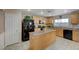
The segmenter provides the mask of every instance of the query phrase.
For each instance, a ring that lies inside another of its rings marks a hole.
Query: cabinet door
[[[79,15],[71,15],[71,23],[74,24],[78,24],[79,23],[78,16]]]
[[[16,13],[12,14],[14,13],[5,13],[5,46],[19,42],[20,42],[21,38],[21,18],[20,14]]]
[[[52,22],[53,18],[49,17],[46,19],[46,24],[47,26],[51,26],[52,24]]]
[[[72,37],[74,41],[79,42],[79,30],[73,30],[73,34]]]
[[[60,37],[63,37],[63,29],[57,28],[56,31],[56,35]]]

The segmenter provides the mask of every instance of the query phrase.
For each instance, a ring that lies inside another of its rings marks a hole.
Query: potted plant
[[[42,30],[46,27],[44,26],[46,25],[42,24],[39,26],[41,31]]]

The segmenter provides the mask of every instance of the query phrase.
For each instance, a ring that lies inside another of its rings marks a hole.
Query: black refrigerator
[[[22,23],[22,41],[28,41],[29,39],[29,32],[34,32],[34,28],[35,28],[34,24],[34,20],[26,20],[24,19]]]

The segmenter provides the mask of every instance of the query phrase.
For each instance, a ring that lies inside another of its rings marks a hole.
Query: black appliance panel
[[[64,30],[63,35],[64,33],[64,38],[71,40],[72,40],[72,30]]]

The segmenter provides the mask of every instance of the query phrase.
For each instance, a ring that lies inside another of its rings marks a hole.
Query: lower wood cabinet
[[[61,28],[57,28],[56,31],[56,35],[60,37],[63,37],[63,29]]]
[[[79,42],[79,30],[73,30],[73,34],[72,35],[73,41]]]
[[[70,30],[73,31],[72,32],[72,40],[76,42],[79,42],[79,30],[75,29]],[[62,28],[57,28],[56,31],[56,35],[60,37],[63,37],[64,39],[64,33],[63,33],[65,29],[60,29]],[[67,30],[68,30],[70,29],[66,29]],[[70,39],[69,38],[69,40],[70,40]]]

